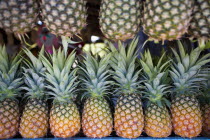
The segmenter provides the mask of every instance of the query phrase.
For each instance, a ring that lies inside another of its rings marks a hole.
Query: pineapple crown
[[[18,72],[19,68],[19,66],[22,60],[20,56],[21,55],[16,55],[15,57],[11,57],[7,54],[5,46],[0,46],[0,82],[0,100],[5,100],[3,99],[10,98],[14,99],[20,94],[18,94],[20,90],[20,86],[22,85],[22,80],[19,76]]]
[[[112,56],[110,64],[113,70],[112,69],[112,74],[114,79],[116,82],[117,89],[119,92],[117,93],[126,94],[130,94],[137,93],[139,88],[140,81],[139,80],[139,75],[141,71],[142,70],[138,70],[137,65],[136,67],[135,63],[137,56],[137,52],[136,48],[138,41],[138,39],[134,39],[127,47],[120,42],[118,43],[119,49],[118,51],[115,47],[114,47],[112,43],[109,43],[112,53]]]
[[[25,49],[24,51],[27,56],[28,56],[29,60],[27,59],[25,59],[25,67],[23,67],[24,74],[24,78],[25,86],[24,86],[21,88],[27,91],[27,92],[25,96],[28,96],[29,98],[44,99],[45,95],[45,85],[46,87],[44,74],[46,70],[46,69],[43,65],[41,59],[41,55],[45,54],[44,53],[44,47],[42,47],[41,52],[40,50],[38,58],[33,55],[30,51],[31,50]]]
[[[203,104],[210,104],[210,66],[209,66],[202,68],[202,69],[201,73],[205,75],[206,75],[206,77],[207,81],[201,83],[201,89],[202,91],[198,98],[199,98],[200,102]]]
[[[107,96],[108,93],[109,95],[109,89],[112,82],[113,81],[109,80],[110,75],[109,72],[109,61],[111,57],[111,54],[108,54],[102,58],[90,56],[92,55],[88,53],[87,54],[84,58],[84,62],[80,67],[80,78],[82,82],[82,86],[86,91],[83,97],[87,96],[96,97],[102,97]]]
[[[51,56],[49,53],[49,60],[43,55],[41,56],[43,65],[45,66],[47,70],[45,74],[46,80],[48,81],[48,85],[47,83],[46,87],[49,91],[47,92],[48,94],[53,96],[54,102],[55,103],[64,103],[71,102],[73,98],[75,93],[78,90],[76,90],[78,83],[76,73],[78,68],[72,69],[72,66],[75,60],[75,52],[73,51],[72,50],[71,54],[67,55],[67,51],[61,50],[60,48],[57,50],[56,51],[53,47],[53,53]]]
[[[170,102],[163,96],[166,96],[169,92],[170,94],[170,86],[166,84],[169,83],[168,74],[168,70],[171,60],[165,61],[166,62],[162,61],[165,59],[165,52],[160,58],[156,65],[156,63],[153,62],[156,61],[152,59],[150,51],[145,51],[144,55],[142,55],[142,59],[139,61],[143,69],[143,77],[145,81],[144,84],[145,91],[143,91],[145,99],[146,98],[148,98],[148,105],[152,103],[155,103],[160,106],[164,106],[162,105],[165,104],[168,106],[170,106]]]
[[[170,75],[173,81],[173,83],[175,87],[175,95],[184,94],[192,95],[199,93],[199,90],[200,84],[206,80],[206,75],[201,73],[201,67],[210,62],[210,54],[207,54],[201,57],[200,56],[201,52],[202,52],[200,48],[198,47],[194,49],[188,54],[186,52],[184,48],[184,47],[180,41],[178,41],[179,51],[179,53],[177,52],[173,49],[172,50],[175,57],[175,60],[173,61],[173,65],[171,66]]]

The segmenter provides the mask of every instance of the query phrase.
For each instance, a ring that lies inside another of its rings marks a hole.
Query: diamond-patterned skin
[[[165,106],[161,107],[160,107],[156,104],[151,103],[145,110],[145,127],[144,129],[147,135],[151,137],[160,137],[158,138],[164,137],[168,137],[170,135],[172,131],[172,127],[171,118],[168,110]]]
[[[23,34],[30,31],[34,26],[36,15],[37,17],[38,10],[38,6],[36,0],[1,0],[0,3],[0,28],[2,28],[7,32],[14,32],[19,34]]]
[[[199,38],[210,39],[210,1],[208,0],[195,0],[195,4],[193,16],[191,23],[190,30],[189,34],[193,36],[194,37]]]
[[[80,116],[78,109],[76,105],[77,104],[71,103],[67,103],[65,104],[54,104],[51,110],[50,115],[50,129],[52,134],[56,137],[66,138],[74,136],[78,133],[79,133],[81,127]]]
[[[198,136],[201,132],[202,128],[202,120],[200,106],[198,100],[193,96],[182,95],[178,97],[175,97],[172,101],[171,107],[172,119],[173,128],[175,133],[176,134],[182,137],[186,137],[190,138]]]
[[[4,99],[6,100],[0,101],[0,139],[6,139],[14,137],[17,134],[19,125],[19,107],[17,102],[13,100],[9,99]]]
[[[100,138],[105,137],[110,135],[113,129],[113,120],[111,112],[111,110],[107,101],[102,97],[90,97],[92,98],[88,98],[85,103],[82,116],[82,128],[85,135],[89,137],[96,138]]]
[[[114,127],[116,132],[118,136],[126,138],[136,138],[140,136],[143,130],[144,124],[144,118],[143,114],[142,103],[140,98],[139,95],[133,94],[129,94],[131,95],[121,95],[117,102],[116,109],[115,107],[114,122]]]
[[[21,118],[19,131],[22,137],[25,138],[38,138],[46,136],[48,128],[48,110],[47,103],[41,100],[35,99],[29,99],[29,100],[26,105],[23,111],[23,114]]]
[[[121,40],[125,41],[127,39],[133,38],[138,31],[139,31],[141,14],[141,4],[140,0],[114,0],[116,1],[110,0],[102,0],[101,4],[100,15],[100,23],[101,29],[106,38],[116,41],[117,40]]]
[[[74,34],[79,33],[81,29],[85,26],[86,22],[86,7],[85,9],[86,1],[84,0],[64,0],[60,1],[56,0],[42,0],[42,9],[44,18],[46,25],[53,34],[64,36],[70,36],[70,37]]]
[[[193,2],[192,0],[147,0],[144,4],[144,13],[142,21],[144,32],[152,39],[156,41],[172,40],[176,40],[182,37],[182,35],[186,33],[190,24],[191,16],[192,12]]]
[[[202,133],[200,133],[204,136],[210,137],[210,104],[206,104],[202,106],[201,105],[202,112],[203,122]]]

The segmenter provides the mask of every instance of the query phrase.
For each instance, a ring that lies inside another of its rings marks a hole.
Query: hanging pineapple
[[[44,51],[43,49],[41,50],[38,58],[35,57],[29,50],[25,49],[24,51],[29,59],[25,61],[27,67],[24,67],[24,73],[25,85],[27,86],[22,87],[23,89],[27,91],[26,96],[28,100],[23,111],[22,117],[21,118],[19,131],[22,137],[27,138],[38,138],[46,136],[48,128],[48,109],[46,97],[46,92],[45,86],[46,86],[44,74],[46,69],[43,65],[41,61],[41,55],[43,55]]]
[[[190,27],[189,32],[190,35],[195,38],[198,38],[200,45],[203,45],[200,47],[204,47],[206,41],[210,40],[210,1],[208,0],[195,0],[195,4],[193,13],[192,17],[193,16]]]
[[[84,134],[88,137],[96,138],[100,138],[108,136],[111,134],[113,127],[113,120],[110,107],[109,108],[109,104],[105,98],[109,93],[110,84],[112,83],[109,79],[110,77],[108,67],[109,60],[110,58],[110,54],[105,56],[100,60],[91,56],[90,54],[87,54],[84,61],[84,65],[80,66],[81,71],[81,75],[80,77],[82,82],[82,86],[85,91],[83,97],[87,96],[87,98],[85,102],[82,114],[82,127]]]
[[[125,46],[119,42],[118,44],[119,46],[119,50],[117,50],[110,42],[109,45],[112,50],[113,56],[110,63],[113,69],[112,74],[113,72],[113,77],[116,83],[117,89],[117,94],[120,95],[118,99],[117,104],[115,108],[114,119],[114,128],[118,136],[126,138],[136,138],[140,136],[143,130],[144,124],[144,119],[142,105],[139,88],[139,77],[140,71],[135,63],[137,56],[137,51],[136,47],[138,42],[138,39],[134,39],[130,45],[126,46]]]
[[[0,3],[0,28],[2,28],[7,32],[13,32],[17,34],[17,35],[21,35],[27,32],[31,31],[31,29],[36,25],[34,24],[38,13],[38,5],[36,0],[1,0]]]
[[[116,41],[119,40],[125,41],[127,39],[133,38],[139,30],[140,26],[141,12],[141,0],[102,0],[101,3],[100,14],[99,19],[100,17],[100,23],[101,29],[106,38]]]
[[[50,56],[49,60],[44,56],[42,54],[42,61],[47,70],[45,74],[46,80],[47,80],[49,84],[47,84],[46,88],[50,91],[45,94],[51,95],[54,100],[53,105],[50,111],[50,122],[49,120],[51,133],[56,137],[66,138],[74,136],[78,133],[79,133],[81,126],[80,119],[80,115],[77,107],[73,100],[75,95],[76,90],[78,83],[76,74],[77,70],[78,69],[72,69],[72,66],[75,60],[75,53],[74,51],[69,55],[65,52],[59,48],[56,52],[55,48],[53,51],[54,53]]]
[[[86,22],[86,1],[84,0],[64,0],[60,1],[56,0],[42,0],[41,4],[42,10],[43,11],[42,14],[44,18],[45,23],[49,30],[53,33],[57,35],[62,36],[72,37],[74,34],[79,33],[80,33],[80,30],[85,26]]]
[[[165,54],[163,54],[156,64],[155,64],[149,51],[146,51],[142,57],[140,61],[141,65],[143,69],[143,76],[145,80],[144,85],[145,83],[145,90],[144,95],[147,100],[148,101],[144,111],[145,111],[145,125],[144,129],[147,135],[153,137],[167,137],[171,134],[172,130],[172,126],[170,114],[167,107],[171,106],[169,101],[168,101],[166,97],[169,92],[170,92],[169,88],[170,88],[167,78],[168,78],[168,65],[170,61],[170,60],[165,62],[163,61],[165,56]]]
[[[191,17],[193,6],[193,1],[191,0],[146,0],[144,4],[144,9],[142,21],[144,31],[149,37],[149,39],[156,41],[172,40],[176,40],[182,37],[187,31],[190,24]]]
[[[208,54],[200,58],[201,49],[198,47],[193,50],[188,54],[184,51],[184,47],[179,41],[179,55],[174,49],[173,51],[175,58],[175,59],[172,66],[170,71],[170,75],[172,79],[174,87],[174,96],[172,100],[171,106],[172,120],[173,127],[175,134],[180,135],[178,136],[186,137],[190,138],[198,136],[201,132],[202,128],[202,122],[200,106],[197,98],[196,97],[199,92],[200,82],[206,78],[200,73],[200,68],[207,63],[210,62],[210,54]]]
[[[18,100],[15,98],[19,95],[21,84],[22,86],[22,80],[19,76],[19,71],[18,71],[20,63],[21,63],[21,59],[19,55],[13,58],[9,57],[4,46],[0,46],[0,96],[0,139],[5,139],[14,137],[17,134],[19,125],[19,114],[20,116]]]

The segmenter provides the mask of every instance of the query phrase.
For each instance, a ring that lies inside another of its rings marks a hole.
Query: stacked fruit
[[[87,137],[99,138],[109,136],[113,129],[113,123],[112,112],[110,106],[110,100],[112,95],[119,95],[114,114],[114,129],[118,136],[128,138],[135,138],[140,136],[143,130],[150,136],[155,137],[166,137],[171,135],[172,129],[177,135],[190,138],[198,136],[201,132],[203,127],[203,135],[210,135],[208,114],[209,112],[209,93],[203,91],[209,91],[208,84],[204,84],[209,74],[208,70],[204,65],[210,62],[210,53],[201,57],[201,51],[199,47],[192,50],[189,54],[185,52],[183,45],[179,42],[179,52],[173,50],[174,58],[167,60],[164,55],[158,59],[153,59],[149,51],[147,51],[142,55],[142,59],[138,63],[136,47],[138,40],[134,39],[127,48],[124,44],[119,44],[119,50],[109,43],[111,50],[110,54],[102,58],[96,58],[88,54],[77,65],[74,51],[69,55],[61,49],[57,50],[51,55],[45,55],[43,49],[40,52],[39,56],[35,57],[29,50],[25,49],[24,51],[26,55],[23,62],[19,54],[13,58],[9,57],[6,52],[5,47],[1,47],[0,78],[1,85],[0,104],[0,130],[0,139],[10,138],[16,135],[18,130],[22,137],[27,138],[35,138],[47,136],[48,125],[51,132],[55,137],[71,137],[79,133],[81,126],[84,133]],[[26,97],[27,101],[24,105],[22,113],[19,112],[18,97]],[[85,101],[81,118],[75,99]],[[199,101],[196,95],[199,95],[206,100],[205,105],[200,107]],[[48,108],[47,102],[51,97],[53,101],[52,107]],[[146,105],[142,108],[142,102]],[[81,99],[78,98],[81,92]],[[171,93],[172,99],[168,94]],[[202,118],[202,110],[204,110]]]
[[[10,57],[6,52],[6,47],[0,46],[0,139],[12,138],[19,132],[23,138],[38,138],[47,136],[48,128],[55,137],[66,138],[76,136],[82,130],[87,137],[99,138],[109,136],[114,130],[118,136],[126,138],[138,138],[143,132],[152,137],[169,137],[173,131],[178,136],[192,138],[201,135],[210,136],[210,129],[209,108],[210,103],[209,90],[209,69],[205,65],[210,62],[210,54],[203,55],[202,50],[198,47],[187,53],[182,43],[178,42],[178,50],[172,49],[173,57],[169,58],[164,54],[159,58],[153,58],[149,51],[141,55],[142,59],[138,60],[138,39],[134,39],[130,44],[118,43],[118,50],[111,42],[107,44],[111,50],[108,55],[101,57],[88,54],[82,57],[76,58],[76,54],[73,50],[69,55],[67,47],[69,41],[65,38],[78,34],[85,25],[86,15],[85,0],[44,0],[40,1],[30,0],[0,0],[0,27],[9,32],[14,32],[20,36],[28,32],[31,28],[39,9],[47,26],[54,34],[62,36],[64,49],[53,50],[53,54],[48,54],[42,49],[37,57],[25,48],[18,56]],[[120,40],[124,41],[135,36],[141,23],[145,32],[153,41],[177,40],[189,31],[192,37],[198,38],[201,46],[205,46],[205,42],[209,40],[210,28],[210,13],[209,2],[205,0],[198,0],[194,2],[190,0],[148,0],[144,2],[136,0],[101,0],[100,23],[101,29],[106,38],[116,41]],[[118,100],[113,112],[111,107],[113,95]],[[24,101],[27,100],[20,106],[18,101]]]

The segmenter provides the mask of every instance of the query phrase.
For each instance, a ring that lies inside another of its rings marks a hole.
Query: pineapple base
[[[111,112],[111,110],[107,101],[102,97],[92,97],[88,99],[87,99],[84,106],[82,117],[82,127],[84,134],[88,137],[96,138],[100,138],[108,136],[111,134],[113,127],[113,120]]]
[[[171,119],[169,112],[165,106],[161,107],[160,107],[156,104],[152,103],[146,108],[145,113],[145,131],[148,136],[160,138],[165,137],[169,137],[167,136],[171,135],[172,130],[172,126]]]
[[[140,136],[143,130],[144,124],[144,119],[143,114],[142,103],[140,98],[139,95],[135,94],[132,94],[128,95],[122,95],[119,99],[117,103],[114,116],[114,127],[117,135],[124,138],[136,138]]]
[[[77,106],[72,102],[73,103],[59,104],[54,104],[50,112],[50,125],[51,133],[56,137],[66,138],[75,136],[78,132],[79,133],[81,127],[80,116]]]
[[[28,103],[27,103],[23,112],[23,114],[21,118],[19,131],[22,137],[25,138],[39,138],[43,137],[47,135],[48,125],[48,110],[47,103],[41,100],[35,99],[29,99]]]
[[[17,101],[10,99],[6,99],[2,101],[0,101],[0,139],[6,139],[14,137],[17,134],[19,125],[19,116],[20,112],[19,111],[19,107]]]

